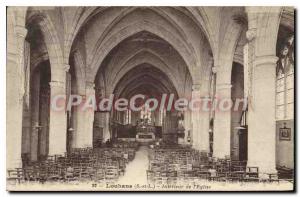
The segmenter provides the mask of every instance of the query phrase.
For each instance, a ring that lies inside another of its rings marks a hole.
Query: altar
[[[155,140],[155,136],[154,133],[138,133],[136,136],[136,141],[141,142],[151,142]]]
[[[155,141],[155,135],[152,133],[138,133],[136,136],[136,141],[139,142],[146,143]]]
[[[136,139],[138,142],[151,142],[155,140],[155,127],[151,125],[146,125],[142,123],[142,124],[137,126],[137,130]]]
[[[151,118],[151,112],[147,111],[147,109],[141,111],[141,117],[140,121],[137,122],[137,128],[136,141],[141,142],[153,142],[155,139],[155,127],[152,123]]]

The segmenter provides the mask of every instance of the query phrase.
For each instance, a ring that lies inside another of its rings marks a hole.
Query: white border
[[[7,0],[4,4],[8,6],[16,5],[23,6],[31,5],[56,6],[88,6],[129,6],[127,5],[136,6],[234,6],[276,6],[280,6],[284,5],[289,6],[294,6],[297,4],[297,0],[266,0],[262,1],[240,0],[227,0],[229,1],[215,0],[200,1],[192,0],[148,0],[150,1],[124,0],[74,0],[70,1],[54,0],[47,1],[37,0]]]
[[[6,121],[5,117],[6,111],[6,6],[42,6],[106,6],[123,6],[127,5],[142,6],[213,6],[233,6],[231,5],[240,6],[292,6],[299,8],[300,0],[266,0],[262,1],[246,0],[218,0],[195,1],[189,0],[155,0],[141,1],[137,2],[137,0],[64,0],[50,0],[46,1],[36,0],[9,0],[0,3],[0,23],[1,27],[0,36],[0,85],[0,125],[1,129],[0,134],[1,143],[0,150],[0,155],[2,160],[0,163],[0,186],[1,196],[8,196],[12,194],[5,191],[6,179],[5,181],[6,173],[5,167],[6,149]],[[299,66],[297,72],[297,90],[299,87]],[[167,195],[165,194],[152,193],[151,195],[160,196]],[[95,195],[110,195],[112,194],[103,193]],[[129,193],[125,194],[123,193],[120,195],[131,195],[134,193]],[[255,196],[266,195],[264,194],[260,194],[254,193]],[[296,141],[299,142],[299,134],[298,132]],[[196,195],[207,195],[209,194],[198,193]],[[59,194],[55,193],[56,196],[62,196],[63,194]],[[297,20],[297,25],[299,28],[299,21]],[[297,38],[299,38],[299,33],[297,31]],[[299,57],[299,51],[297,51],[297,57]],[[297,102],[300,102],[296,94]],[[25,193],[25,195],[33,195],[29,193]],[[297,184],[299,181],[299,177],[297,177]],[[66,195],[73,195],[71,192]],[[299,151],[297,151],[297,156],[299,156]],[[297,117],[295,121],[299,122]],[[38,196],[43,194],[34,194]],[[215,192],[213,195],[217,195]],[[296,128],[295,132],[297,132]]]

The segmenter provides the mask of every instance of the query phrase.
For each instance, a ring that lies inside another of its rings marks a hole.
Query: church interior
[[[294,8],[288,7],[7,7],[7,14],[7,159],[7,180],[18,184],[29,182],[74,182],[78,181],[113,182],[125,182],[137,176],[147,182],[156,184],[204,180],[226,182],[266,182],[294,181]],[[60,112],[51,109],[51,98],[60,93],[68,98],[74,94],[86,97],[91,95],[107,99],[112,94],[117,98],[129,99],[138,94],[151,98],[161,99],[163,94],[173,95],[174,99],[208,97],[214,102],[217,98],[226,98],[235,101],[239,99],[247,98],[247,108],[242,109],[222,111],[211,109],[207,111],[149,110],[143,106],[140,111],[96,110],[81,111],[76,107]]]

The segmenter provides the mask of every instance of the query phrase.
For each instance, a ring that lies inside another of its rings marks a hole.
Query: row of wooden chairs
[[[135,148],[133,149],[137,150],[139,146],[139,144],[137,141],[133,141],[127,142],[129,141],[123,141],[119,140],[119,142],[118,140],[116,144],[115,142],[112,146],[115,148]]]
[[[149,167],[147,173],[147,177],[150,182],[157,182],[159,183],[163,181],[169,182],[176,181],[181,181],[201,179],[211,180],[218,181],[259,181],[258,176],[259,174],[258,167],[246,167],[246,161],[235,161],[228,158],[222,159],[218,159],[211,157],[208,153],[202,152],[197,151],[189,147],[184,147],[180,146],[176,147],[165,147],[161,148],[157,146],[154,150],[150,151],[149,160]]]
[[[50,156],[45,160],[37,162],[32,162],[22,168],[11,169],[7,171],[7,180],[11,182],[18,183],[27,181],[42,182],[42,183],[47,181],[51,182],[55,182],[59,181],[63,182],[78,181],[115,181],[124,174],[127,163],[135,158],[136,147],[130,148],[130,145],[125,148],[121,148],[117,147],[113,148],[98,148],[94,149],[90,148],[78,149],[72,149],[70,152],[63,155],[56,155]]]

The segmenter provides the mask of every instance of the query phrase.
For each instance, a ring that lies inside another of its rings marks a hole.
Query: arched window
[[[277,63],[276,74],[276,119],[279,120],[294,119],[294,35],[286,39],[284,44],[281,48],[279,55],[279,59]]]
[[[131,110],[127,109],[126,113],[125,124],[131,124]]]
[[[164,108],[165,109],[160,109],[159,114],[160,112],[159,117],[159,123],[162,127],[163,124],[163,121],[166,114],[166,109]]]

